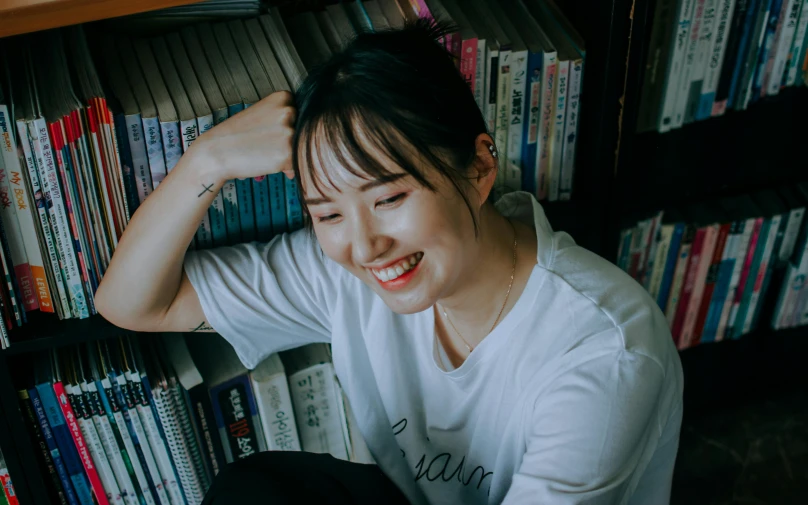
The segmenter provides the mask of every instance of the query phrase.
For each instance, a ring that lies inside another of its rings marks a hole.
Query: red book
[[[680,348],[682,331],[685,317],[695,283],[699,265],[706,232],[706,228],[702,227],[697,230],[692,245],[681,293],[677,307],[676,313],[672,327],[672,334],[678,348]]]
[[[7,470],[6,468],[0,468],[0,485],[2,485],[5,498],[10,505],[19,505],[15,490]]]
[[[699,310],[690,343],[691,346],[699,343],[700,341],[715,287],[724,250],[731,226],[731,223],[724,223],[719,229],[717,240],[710,266],[705,282],[704,290]]]
[[[109,505],[108,499],[81,431],[76,417],[63,386],[61,382],[55,382],[53,386],[57,399],[72,437],[86,474],[89,480],[97,505]]]

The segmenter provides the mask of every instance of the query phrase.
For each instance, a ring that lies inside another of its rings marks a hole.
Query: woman
[[[439,42],[442,29],[422,22],[396,31],[363,35],[309,75],[294,98],[285,92],[272,95],[201,137],[132,218],[96,296],[98,311],[117,325],[139,331],[217,331],[233,345],[243,363],[250,368],[272,353],[315,342],[331,343],[335,368],[378,467],[346,463],[315,455],[280,453],[248,458],[219,475],[207,503],[235,503],[265,498],[336,503],[404,503],[435,503],[668,504],[682,412],[681,365],[663,316],[641,287],[610,263],[575,245],[569,235],[553,232],[538,202],[528,193],[511,193],[492,204],[493,187],[503,154],[496,148],[470,91]],[[297,179],[312,228],[277,237],[272,242],[185,253],[199,223],[225,180],[282,172]]]

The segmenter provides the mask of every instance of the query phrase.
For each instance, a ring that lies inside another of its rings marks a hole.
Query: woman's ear
[[[493,188],[499,168],[498,160],[500,155],[490,135],[484,133],[477,136],[475,140],[475,158],[471,168],[470,178],[472,183],[480,196],[480,204],[484,203],[488,198]]]

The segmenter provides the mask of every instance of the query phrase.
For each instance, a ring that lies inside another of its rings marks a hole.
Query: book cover
[[[265,449],[264,441],[257,409],[248,376],[243,374],[210,388],[212,406],[227,462],[230,463],[249,456]]]
[[[268,450],[285,451],[297,451],[301,449],[287,377],[282,363],[277,353],[262,361],[249,375],[251,380]]]

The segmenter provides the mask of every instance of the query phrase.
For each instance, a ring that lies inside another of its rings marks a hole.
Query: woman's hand
[[[192,145],[188,153],[214,167],[213,173],[220,182],[233,179],[261,178],[266,175],[282,172],[290,179],[294,177],[291,160],[292,141],[296,111],[293,105],[293,95],[285,90],[270,95],[225,121],[198,138]]]

